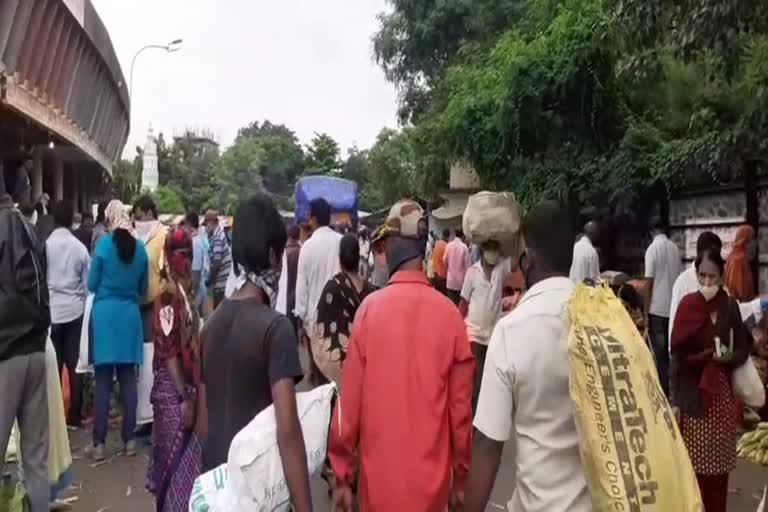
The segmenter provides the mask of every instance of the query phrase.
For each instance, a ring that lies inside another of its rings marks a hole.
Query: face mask
[[[719,291],[720,287],[716,285],[706,285],[708,286],[701,285],[699,288],[699,292],[703,295],[706,301],[710,301],[716,296]]]
[[[494,267],[498,262],[500,258],[500,255],[498,251],[489,250],[483,252],[483,258],[486,263]]]

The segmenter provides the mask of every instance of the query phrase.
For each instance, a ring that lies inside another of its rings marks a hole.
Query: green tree
[[[121,160],[116,163],[113,168],[113,179],[111,184],[112,194],[123,202],[128,203],[140,192],[142,168],[141,157],[140,153],[132,160]]]
[[[180,193],[186,209],[191,210],[201,211],[214,193],[215,184],[214,175],[214,169],[219,157],[218,145],[207,136],[188,131],[181,136],[175,138],[172,145],[168,147],[161,132],[158,137],[158,170],[160,184],[174,188]]]
[[[338,171],[341,166],[340,157],[340,148],[338,143],[329,135],[325,133],[316,133],[307,149],[306,167],[308,171],[312,173],[327,174]]]
[[[227,149],[218,161],[215,170],[217,190],[214,201],[216,206],[231,214],[240,202],[256,192],[264,191],[262,177],[260,171],[265,159],[266,152],[258,140],[254,139],[244,139]]]
[[[393,203],[402,198],[416,196],[418,192],[416,185],[416,166],[412,140],[407,130],[398,131],[386,128],[380,132],[374,145],[368,153],[368,168],[369,182],[365,188],[363,196],[368,207],[378,209]]]
[[[181,192],[172,186],[159,186],[157,190],[152,194],[156,202],[159,213],[164,214],[181,214],[185,213],[185,204]]]

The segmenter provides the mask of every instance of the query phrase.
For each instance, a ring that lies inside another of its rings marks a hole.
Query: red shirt
[[[359,496],[362,511],[444,512],[449,504],[452,483],[457,490],[463,490],[469,468],[471,445],[471,402],[474,362],[463,321],[455,305],[432,288],[422,272],[402,271],[395,274],[386,288],[369,296],[358,309],[343,369],[342,393],[332,419],[329,455],[336,478],[351,484],[359,454],[360,465]]]
[[[433,269],[436,276],[441,278],[446,279],[447,275],[447,269],[444,260],[444,258],[448,244],[444,239],[437,241],[433,250]]]

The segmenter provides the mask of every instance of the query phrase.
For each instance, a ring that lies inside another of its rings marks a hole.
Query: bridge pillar
[[[76,213],[81,211],[80,205],[80,201],[81,175],[74,168],[70,167],[69,171],[72,176],[71,180],[72,188],[72,195],[71,199],[73,208]]]
[[[33,153],[33,163],[30,176],[32,193],[31,194],[33,203],[39,201],[43,195],[43,152],[38,148],[36,148]]]
[[[63,201],[64,188],[63,163],[61,159],[54,154],[53,163],[53,188],[54,194],[53,199],[56,201]]]

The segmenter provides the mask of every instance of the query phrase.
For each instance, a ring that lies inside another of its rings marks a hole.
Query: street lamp
[[[154,44],[145,46],[136,52],[132,60],[130,71],[129,94],[130,99],[132,99],[134,69],[134,67],[137,57],[146,50],[153,49],[159,49],[164,50],[168,53],[172,53],[180,50],[183,39],[179,38],[165,45],[158,45]]]

